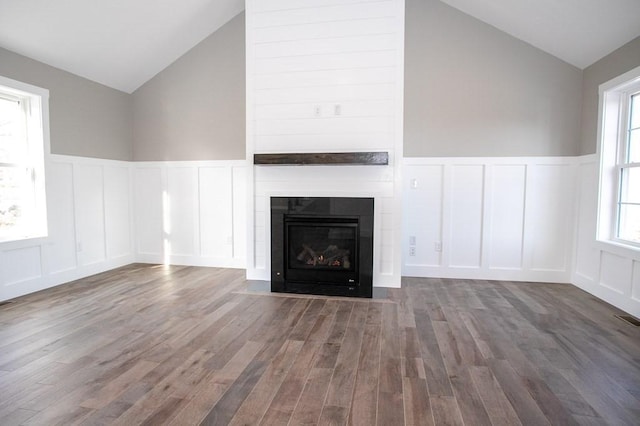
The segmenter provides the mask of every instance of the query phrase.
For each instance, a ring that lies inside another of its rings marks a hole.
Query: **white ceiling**
[[[132,92],[244,9],[244,0],[0,0],[0,46],[12,51],[128,93]],[[629,41],[640,36],[640,0],[441,0],[458,9],[580,68],[584,68]]]
[[[579,68],[583,69],[640,35],[640,0],[441,0],[441,1],[563,60]]]
[[[244,9],[244,0],[0,0],[0,46],[9,50],[128,93],[132,92],[220,27]]]

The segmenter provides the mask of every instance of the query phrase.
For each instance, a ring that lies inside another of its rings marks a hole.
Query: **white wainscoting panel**
[[[53,274],[73,270],[77,267],[76,234],[74,205],[73,170],[73,162],[67,162],[51,161],[48,168],[46,185],[48,206],[47,210],[48,220],[48,243],[43,247],[49,262],[49,272]],[[127,198],[131,194],[127,190]]]
[[[597,222],[598,178],[598,170],[593,161],[586,161],[587,156],[579,163],[577,189],[578,199],[577,204],[576,237],[574,253],[575,258],[574,279],[577,277],[582,281],[591,282],[596,282],[598,279],[600,259],[600,251],[596,246],[595,242]]]
[[[574,256],[573,283],[588,292],[635,316],[640,318],[640,250],[596,240],[598,187],[599,183],[598,168],[599,170],[598,158],[595,154],[578,158],[579,166],[578,181],[576,185],[578,200]]]
[[[572,232],[574,220],[575,176],[575,168],[571,159],[567,164],[535,164],[529,168],[527,183],[527,208],[525,216],[526,236],[528,255],[527,259],[530,269],[543,272],[550,271],[566,273],[572,246]]]
[[[602,286],[621,295],[631,294],[632,265],[632,260],[609,252],[603,252],[601,256],[600,269],[601,278],[600,283]]]
[[[133,262],[131,198],[131,164],[126,162],[57,155],[48,155],[45,162],[48,223],[48,237],[0,243],[0,300],[6,300],[128,264]]]
[[[495,165],[492,169],[492,173],[489,192],[491,209],[487,212],[491,237],[488,242],[489,248],[489,268],[494,269],[517,270],[522,269],[523,261],[524,224],[525,210],[526,165],[507,165]]]
[[[103,166],[98,164],[76,164],[74,168],[74,191],[76,200],[75,211],[79,262],[82,266],[104,261],[106,257],[104,190],[96,191],[96,188],[104,188]]]
[[[196,255],[199,241],[197,237],[199,229],[198,168],[187,166],[167,167],[167,186],[165,207],[163,212],[165,215],[164,220],[169,225],[164,229],[165,241],[170,243],[170,250],[172,257],[192,257]]]
[[[206,257],[227,258],[233,258],[233,235],[234,231],[233,222],[234,200],[233,169],[228,167],[204,167],[199,170],[200,195],[200,213],[201,241],[201,254]]]
[[[246,250],[246,166],[244,161],[185,161],[181,162],[155,162],[133,163],[135,180],[134,188],[136,224],[136,260],[142,262],[203,266],[245,268]]]
[[[5,286],[11,286],[32,280],[37,279],[42,277],[42,259],[40,246],[32,246],[28,247],[23,247],[4,251],[2,257],[3,277]]]
[[[441,256],[442,252],[432,249],[438,244],[442,244],[443,232],[443,183],[444,165],[426,165],[421,167],[407,166],[404,171],[406,176],[404,188],[405,200],[411,199],[411,203],[408,207],[405,202],[403,213],[404,234],[408,237],[403,245],[403,258],[405,263],[437,267],[441,265],[442,260]],[[411,236],[416,245],[408,243]],[[412,255],[409,251],[409,247],[415,247]],[[411,209],[411,214],[406,210]]]
[[[133,238],[132,227],[132,219],[131,188],[132,182],[130,165],[125,165],[121,167],[112,167],[104,169],[104,192],[105,214],[105,226],[107,257],[111,259],[131,255]]]
[[[247,167],[232,167],[232,189],[231,194],[233,198],[232,217],[233,224],[232,229],[233,244],[231,245],[233,258],[240,264],[246,268],[248,228],[250,225],[247,219]]]
[[[449,263],[452,267],[465,268],[480,268],[482,260],[482,233],[484,174],[484,165],[453,165],[450,190],[448,192],[450,200],[450,213],[448,223],[449,243],[450,249],[448,253]]]
[[[403,262],[403,275],[412,276],[554,282],[569,282],[571,275],[571,256],[574,209],[575,158],[404,158],[403,236],[402,240]]]
[[[164,220],[167,198],[165,187],[166,183],[164,167],[158,166],[145,165],[134,165],[134,191],[136,226],[136,254],[140,261],[144,261],[142,256],[151,256],[149,262],[162,262],[164,250],[164,230],[167,225]]]

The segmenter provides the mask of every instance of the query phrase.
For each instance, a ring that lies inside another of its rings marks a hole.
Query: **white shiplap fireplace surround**
[[[253,154],[380,151],[389,153],[389,165],[250,166],[248,174],[249,190],[248,209],[249,221],[248,238],[247,279],[270,280],[270,197],[275,196],[302,197],[374,197],[374,287],[399,287],[401,275],[401,188],[404,46],[404,0],[330,2],[326,0],[246,0],[247,41],[247,155],[249,164],[253,163]]]

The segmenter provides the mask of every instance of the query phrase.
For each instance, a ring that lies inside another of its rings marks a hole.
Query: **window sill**
[[[596,248],[602,251],[605,251],[622,257],[631,258],[637,261],[640,261],[640,247],[622,242],[613,240],[596,240]]]
[[[5,250],[12,250],[36,246],[45,244],[48,240],[48,236],[45,234],[38,234],[34,235],[21,237],[0,237],[0,249]]]

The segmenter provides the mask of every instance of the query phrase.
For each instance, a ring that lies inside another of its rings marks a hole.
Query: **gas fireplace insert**
[[[372,297],[373,245],[373,230],[374,202],[372,198],[315,197],[271,197],[271,291],[282,292],[367,297]]]

